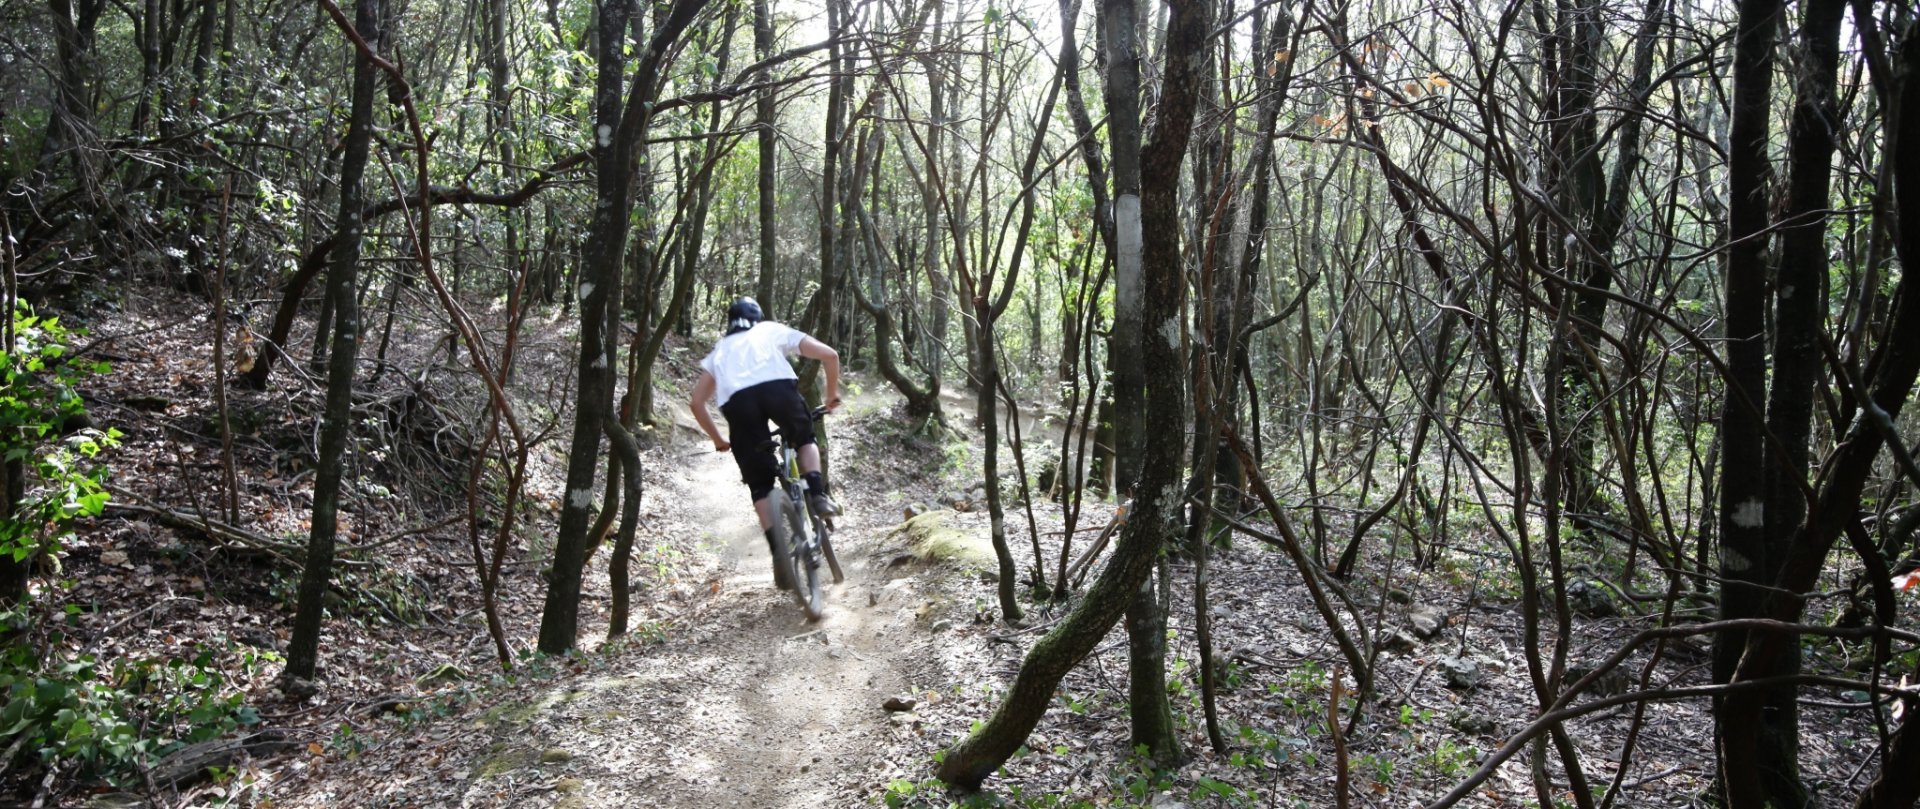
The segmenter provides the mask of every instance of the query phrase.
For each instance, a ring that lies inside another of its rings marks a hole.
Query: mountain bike
[[[842,582],[844,577],[831,545],[832,521],[814,513],[810,506],[795,449],[787,444],[778,428],[760,450],[775,454],[777,483],[772,531],[772,552],[776,575],[791,583],[794,597],[810,620],[817,620],[824,614],[826,585],[821,579],[821,561],[825,561],[835,584]],[[810,415],[816,421],[823,419],[827,409],[823,407],[812,411]]]

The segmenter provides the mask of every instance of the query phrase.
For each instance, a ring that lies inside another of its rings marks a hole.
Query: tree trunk
[[[943,260],[943,242],[939,234],[939,190],[931,179],[934,174],[944,177],[947,173],[938,169],[942,154],[944,125],[928,126],[926,151],[930,180],[922,185],[921,201],[925,224],[924,259],[931,301],[926,322],[921,330],[922,342],[918,352],[925,358],[931,386],[937,391],[941,386],[945,364],[943,354],[952,306],[951,284]],[[929,113],[933,121],[944,123],[948,119],[946,108],[946,77],[939,60],[943,14],[946,3],[935,2],[932,9],[934,34],[931,51],[920,58],[927,73]]]
[[[1136,5],[1131,1],[1103,0],[1100,33],[1107,71],[1105,91],[1114,187],[1115,273],[1114,321],[1109,342],[1109,372],[1116,399],[1141,392],[1147,376],[1137,349],[1139,335],[1146,326],[1141,320],[1143,234],[1141,230],[1141,132],[1139,27]],[[1139,470],[1141,447],[1145,435],[1142,412],[1116,401],[1112,424],[1116,468],[1109,470],[1115,482],[1114,495],[1124,498],[1132,493]]]
[[[0,606],[10,609],[21,603],[28,593],[28,585],[32,567],[38,557],[32,556],[17,560],[11,553],[0,553]],[[0,461],[0,507],[6,510],[0,514],[9,520],[17,511],[25,493],[25,465],[22,458],[10,457]],[[11,335],[10,321],[6,332]]]
[[[1823,364],[1817,343],[1824,310],[1826,277],[1825,226],[1833,137],[1828,122],[1834,120],[1831,97],[1838,65],[1838,36],[1845,0],[1813,0],[1805,5],[1800,44],[1807,63],[1799,72],[1796,107],[1789,126],[1789,206],[1775,296],[1772,387],[1767,398],[1766,431],[1742,429],[1731,417],[1741,404],[1729,392],[1723,502],[1723,618],[1763,616],[1772,597],[1740,582],[1776,583],[1808,513],[1803,493],[1809,464],[1813,387]],[[1730,809],[1804,805],[1809,798],[1799,776],[1798,688],[1789,685],[1731,692],[1719,700],[1716,713],[1722,783]],[[1773,655],[1747,655],[1757,637],[1716,637],[1715,677],[1717,682],[1790,675],[1800,670],[1799,644],[1763,642],[1781,651]],[[1736,186],[1733,195],[1735,251],[1729,256],[1748,271],[1742,286],[1762,284],[1764,238],[1743,238],[1765,224],[1765,201]],[[1757,328],[1752,337],[1729,342],[1729,365],[1744,393],[1758,402],[1766,363]],[[1752,329],[1755,312],[1734,309],[1734,280],[1728,278],[1729,339],[1747,334],[1734,330],[1736,310],[1744,316],[1739,325]],[[1733,469],[1749,453],[1763,458],[1758,492],[1747,487],[1750,475]],[[1772,44],[1766,39],[1750,43],[1744,36],[1736,45],[1736,82],[1749,76],[1740,69],[1743,47]],[[1765,291],[1741,298],[1764,319]],[[1744,110],[1745,88],[1736,84],[1736,127]],[[1779,9],[1758,22],[1773,31]],[[1748,146],[1735,136],[1733,157],[1739,158]],[[1743,2],[1740,23],[1744,33],[1749,22]],[[1737,178],[1743,167],[1733,163],[1729,173]],[[1742,364],[1732,362],[1737,347]]]
[[[1156,768],[1171,769],[1181,764],[1184,753],[1175,725],[1166,684],[1167,625],[1165,600],[1169,598],[1170,579],[1163,559],[1157,567],[1158,573],[1145,578],[1126,609],[1124,626],[1128,639],[1128,705],[1131,747],[1136,751],[1144,751],[1146,761]],[[1165,505],[1174,519],[1178,519],[1180,504],[1170,503]],[[1170,527],[1162,536],[1163,544],[1172,538],[1173,532]]]
[[[1602,370],[1598,361],[1613,275],[1611,260],[1593,244],[1595,234],[1590,231],[1554,241],[1560,259],[1554,265],[1566,267],[1573,280],[1591,288],[1561,292],[1560,305],[1572,307],[1572,316],[1555,340],[1562,364],[1554,417],[1569,439],[1562,470],[1560,505],[1578,529],[1590,535],[1598,504],[1594,466],[1599,420],[1594,412],[1604,393],[1597,390]],[[1597,142],[1598,116],[1595,108],[1603,33],[1602,4],[1593,0],[1561,4],[1556,18],[1554,40],[1557,53],[1550,72],[1549,137],[1553,144],[1550,165],[1557,185],[1557,201],[1570,220],[1592,224],[1607,207],[1601,154]]]
[[[686,214],[680,232],[681,244],[668,303],[663,313],[650,329],[642,329],[636,336],[632,359],[636,372],[629,375],[628,395],[637,398],[637,411],[629,415],[629,425],[655,422],[653,395],[653,371],[668,334],[686,318],[697,268],[705,242],[705,232],[714,195],[713,179],[716,166],[722,157],[711,138],[702,143],[698,166],[680,197],[683,204],[690,203],[693,209]],[[726,20],[719,26],[718,42],[731,40],[737,20],[736,12],[728,11]],[[713,104],[707,118],[707,132],[716,132],[720,127],[721,105]],[[715,75],[726,75],[728,70],[727,49],[721,47]]]
[[[989,511],[990,539],[998,565],[997,595],[1003,618],[1009,624],[1020,622],[1023,618],[1016,591],[1018,573],[1006,539],[1004,506],[999,477],[999,430],[996,395],[999,372],[996,342],[991,336],[994,325],[992,307],[982,298],[976,299],[976,309],[986,317],[980,323],[980,331],[978,367],[983,375],[977,394],[977,410],[983,433],[983,473]]]
[[[359,349],[359,321],[356,277],[362,239],[362,182],[369,157],[372,132],[375,69],[369,56],[355,49],[350,121],[341,166],[338,235],[328,272],[327,298],[332,301],[335,322],[314,489],[309,537],[298,590],[296,609],[282,686],[289,690],[299,690],[316,677],[319,642],[336,538],[340,487],[345,465],[343,460],[351,429],[353,384]],[[356,4],[354,27],[376,54],[385,41],[380,0],[359,0]]]
[[[1855,805],[1857,809],[1910,809],[1920,803],[1920,700],[1906,699],[1905,704],[1905,717],[1889,742],[1881,773],[1860,795]]]
[[[624,473],[618,476],[625,480],[619,529],[609,563],[611,602],[607,635],[609,639],[622,636],[627,632],[630,616],[630,580],[629,571],[632,547],[636,536],[640,502],[642,496],[641,467],[638,445],[633,436],[617,419],[608,419],[606,423],[607,435],[614,451],[614,459]],[[610,486],[615,475],[610,468]]]
[[[632,203],[629,193],[637,151],[645,141],[660,69],[671,47],[704,6],[707,0],[676,0],[660,18],[635,71],[631,98],[623,101],[626,35],[631,5],[603,2],[597,9],[599,21],[594,156],[597,172],[595,215],[588,228],[579,279],[580,352],[574,429],[570,449],[566,486],[537,647],[544,653],[558,655],[572,648],[576,640],[579,602],[601,438],[612,409],[613,370],[623,261]]]
[[[626,3],[604,2],[597,4],[598,38],[594,154],[597,181],[595,214],[589,226],[578,277],[580,347],[573,436],[570,443],[567,479],[537,646],[545,654],[560,655],[572,648],[576,640],[580,589],[589,538],[587,532],[601,441],[611,408],[613,358],[607,356],[607,333],[617,332],[617,312],[631,201],[632,146],[621,136],[627,110],[623,102],[626,33],[632,7]]]
[[[1724,311],[1727,366],[1726,391],[1719,428],[1722,441],[1719,529],[1721,540],[1721,619],[1755,616],[1764,593],[1758,587],[1764,550],[1765,445],[1760,440],[1765,387],[1765,254],[1767,149],[1774,38],[1781,9],[1779,0],[1744,0],[1739,5],[1738,33],[1735,43],[1730,145],[1728,158],[1729,224]],[[1758,779],[1749,777],[1760,756],[1755,736],[1735,737],[1743,719],[1730,715],[1731,701],[1724,697],[1715,700],[1716,740],[1722,792],[1730,806],[1759,806],[1762,794]],[[1713,679],[1721,684],[1731,681],[1745,645],[1746,632],[1724,631],[1714,635]]]
[[[51,107],[36,169],[44,177],[50,177],[63,156],[71,159],[74,183],[84,199],[90,199],[95,195],[100,178],[96,164],[100,150],[95,147],[94,97],[95,29],[106,0],[47,0],[57,59]],[[32,215],[23,211],[18,221],[29,221]]]
[[[777,253],[776,248],[775,206],[776,116],[774,92],[771,87],[758,90],[755,104],[758,154],[757,178],[758,186],[758,272],[755,297],[765,305],[770,305],[773,300]],[[773,24],[768,0],[754,0],[754,37],[756,60],[765,60],[773,54],[774,39]],[[771,73],[762,70],[759,80],[764,82]]]
[[[906,416],[923,423],[944,421],[939,395],[939,376],[929,374],[928,384],[923,386],[915,383],[900,366],[895,357],[893,348],[896,332],[890,296],[884,281],[888,274],[909,272],[888,263],[886,253],[880,248],[877,227],[863,204],[857,212],[874,288],[869,292],[868,282],[856,278],[852,284],[856,302],[873,320],[875,364],[881,375],[904,397]],[[849,204],[861,205],[856,199]]]

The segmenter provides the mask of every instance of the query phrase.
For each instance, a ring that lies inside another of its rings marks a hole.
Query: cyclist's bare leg
[[[761,530],[765,532],[771,528],[773,524],[775,507],[771,494],[753,502]]]
[[[766,537],[770,554],[777,556],[779,551],[773,543],[772,528],[774,524],[776,505],[773,493],[753,502],[761,529],[762,534]],[[791,589],[792,584],[786,581],[787,576],[783,571],[789,570],[776,557],[772,564],[774,572],[774,585],[781,589]]]

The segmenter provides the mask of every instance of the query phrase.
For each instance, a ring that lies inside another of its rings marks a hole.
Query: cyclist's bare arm
[[[829,346],[810,336],[803,338],[797,350],[804,357],[820,361],[826,373],[826,382],[825,403],[829,413],[840,405],[839,387],[840,377],[840,364],[837,352]]]
[[[693,414],[701,427],[712,441],[716,451],[724,452],[729,450],[731,445],[723,438],[708,410],[707,404],[713,397],[717,385],[716,381],[710,372],[703,371],[692,391],[690,406]],[[837,371],[837,359],[835,365]]]

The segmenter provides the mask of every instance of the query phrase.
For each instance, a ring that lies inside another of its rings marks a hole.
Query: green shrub
[[[69,640],[64,630],[83,612],[78,605],[59,603],[60,586],[45,585],[18,593],[12,603],[0,603],[0,694],[0,771],[19,776],[37,766],[87,778],[132,784],[142,770],[182,746],[219,737],[260,719],[227,680],[227,649],[199,646],[187,656],[103,660]],[[23,485],[10,509],[0,510],[0,557],[16,567],[43,560],[54,571],[74,519],[99,515],[109,499],[102,451],[117,445],[118,431],[92,429],[74,385],[81,377],[108,371],[104,363],[84,362],[68,355],[74,334],[53,317],[39,317],[23,301],[12,311],[12,343],[0,346],[0,459],[18,463]],[[271,655],[242,649],[237,668],[248,673]]]
[[[22,301],[13,312],[13,340],[11,346],[0,346],[0,458],[21,463],[31,483],[9,513],[0,513],[0,552],[20,564],[38,555],[55,557],[75,517],[99,515],[109,497],[103,485],[106,468],[95,459],[102,450],[115,446],[120,433],[86,428],[67,433],[68,426],[86,424],[84,403],[72,387],[82,376],[106,372],[106,364],[70,360],[66,355],[72,334],[55,318],[40,318]]]
[[[140,772],[181,747],[219,737],[260,721],[255,709],[243,703],[244,695],[228,686],[221,650],[199,645],[190,657],[119,659],[104,663],[91,654],[55,654],[44,660],[36,660],[28,643],[11,644],[0,661],[0,687],[8,696],[0,712],[0,742],[6,746],[9,770],[32,761],[44,767],[74,772],[82,780],[97,779],[123,785],[137,784]],[[6,631],[25,635],[33,629],[30,609],[0,613]],[[240,652],[239,668],[247,672],[277,657],[248,649]]]

